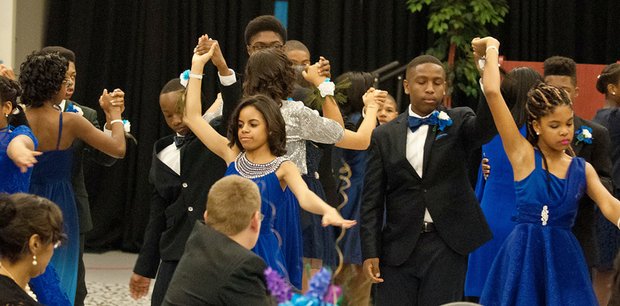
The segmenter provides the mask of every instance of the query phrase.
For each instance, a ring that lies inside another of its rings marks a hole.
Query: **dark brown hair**
[[[617,84],[620,79],[620,63],[612,63],[614,64],[607,65],[602,71],[597,80],[596,85],[596,89],[601,93],[606,95],[608,94],[607,90],[607,84]]]
[[[277,33],[280,37],[283,44],[287,41],[287,31],[281,23],[275,16],[271,15],[261,15],[251,20],[247,25],[245,29],[244,37],[246,45],[250,45],[251,41],[255,35],[261,32],[270,31]]]
[[[542,83],[540,83],[528,92],[528,99],[526,104],[527,120],[527,139],[533,146],[537,146],[538,138],[533,127],[533,121],[538,120],[540,123],[540,119],[545,116],[552,113],[556,107],[565,105],[570,107],[572,110],[572,103],[566,91],[562,89]]]
[[[60,91],[68,66],[68,61],[57,53],[34,52],[27,57],[26,61],[21,64],[20,69],[19,83],[21,84],[23,92],[22,97],[22,102],[28,106],[37,107],[43,106],[44,102],[53,98]]]
[[[546,59],[543,64],[544,68],[544,77],[551,76],[567,76],[571,78],[573,85],[576,85],[576,64],[574,60],[570,58],[561,56],[553,56]]]
[[[7,123],[12,126],[15,127],[22,125],[28,126],[28,122],[25,114],[22,108],[18,103],[17,99],[22,93],[21,87],[17,81],[7,78],[3,76],[0,76],[0,106],[6,102],[11,102],[12,108],[11,112],[7,118]]]
[[[276,156],[281,156],[286,154],[286,134],[285,123],[278,105],[269,97],[264,95],[253,95],[255,96],[244,97],[236,109],[229,123],[228,134],[229,146],[237,145],[239,149],[244,150],[239,140],[238,132],[239,128],[238,122],[241,110],[252,105],[261,113],[264,118],[268,134],[268,144],[271,152]]]
[[[245,75],[245,80],[243,86],[245,96],[250,96],[260,94],[266,95],[272,98],[281,106],[281,100],[287,99],[292,94],[296,78],[295,71],[291,62],[283,51],[275,48],[256,50],[249,58],[246,66]]]
[[[59,207],[51,201],[40,196],[22,193],[11,194],[0,194],[0,256],[7,259],[13,263],[25,256],[29,254],[29,241],[32,235],[37,234],[44,244],[53,243],[64,240],[66,237],[63,232],[63,219],[61,211]]]

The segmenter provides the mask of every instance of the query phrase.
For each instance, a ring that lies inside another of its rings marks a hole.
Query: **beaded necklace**
[[[260,164],[254,163],[248,160],[245,152],[241,152],[238,156],[235,162],[235,168],[239,173],[243,177],[251,179],[261,177],[276,171],[278,169],[282,162],[286,161],[286,159],[280,156],[269,162],[264,164]]]

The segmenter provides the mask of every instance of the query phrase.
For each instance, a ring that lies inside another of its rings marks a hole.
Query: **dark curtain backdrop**
[[[190,66],[192,49],[199,34],[207,33],[219,41],[229,66],[242,73],[247,58],[243,38],[244,26],[255,16],[273,13],[274,0],[216,0],[154,1],[142,0],[130,1],[56,0],[50,2],[46,44],[64,46],[76,51],[78,75],[75,101],[98,109],[97,101],[102,89],[122,88],[126,93],[126,118],[132,122],[132,132],[139,141],[139,145],[129,145],[126,158],[109,169],[87,163],[87,179],[95,228],[88,236],[87,247],[91,249],[121,248],[132,251],[138,250],[148,218],[150,190],[148,176],[154,142],[170,132],[160,114],[158,95],[163,84]],[[427,17],[425,13],[411,14],[406,8],[405,0],[289,0],[288,39],[297,39],[307,44],[315,61],[320,54],[330,59],[334,76],[350,70],[372,71],[396,59],[403,65],[424,51],[433,43],[433,35],[426,30]],[[510,11],[505,24],[491,30],[502,42],[501,53],[511,60],[540,61],[551,55],[569,56],[581,63],[610,63],[620,58],[620,43],[618,39],[620,0],[596,1],[527,1],[509,0]],[[212,101],[216,90],[215,71],[209,67],[204,88],[207,101]],[[397,83],[386,82],[381,86],[395,93]],[[455,101],[457,105],[470,103]]]

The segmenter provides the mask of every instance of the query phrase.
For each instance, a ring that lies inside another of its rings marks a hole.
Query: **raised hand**
[[[3,76],[12,80],[18,81],[17,80],[17,79],[14,72],[12,68],[7,66],[3,64],[0,64],[0,76]]]
[[[387,98],[387,91],[380,90],[376,90],[376,89],[372,87],[367,90],[367,91],[362,97],[365,109],[371,107],[369,108],[375,107],[379,108],[383,107],[384,104]]]
[[[318,70],[319,70],[320,63],[316,63],[313,65],[307,65],[305,70],[301,72],[305,80],[316,86],[320,85],[327,78],[324,76],[320,75]]]
[[[325,58],[326,57],[320,56],[320,58],[318,62],[319,66],[318,69],[318,73],[322,76],[329,78],[331,77],[331,71],[330,61]]]
[[[217,42],[210,42],[210,47],[205,54],[204,50],[209,42],[209,38],[207,34],[200,36],[198,42],[197,46],[194,50],[194,54],[192,58],[192,63],[205,64],[212,58],[215,51],[219,47]]]

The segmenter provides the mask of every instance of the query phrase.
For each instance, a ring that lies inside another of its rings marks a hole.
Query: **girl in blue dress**
[[[501,246],[516,224],[511,218],[517,213],[515,198],[515,191],[512,168],[504,150],[501,139],[498,134],[488,143],[482,146],[482,155],[490,160],[493,166],[492,174],[486,177],[479,172],[476,188],[476,194],[486,219],[493,234],[493,238],[470,254],[468,260],[468,265],[465,283],[465,296],[479,298],[486,280],[491,265]],[[542,76],[533,69],[525,67],[519,67],[510,71],[504,78],[501,84],[501,92],[522,135],[525,135],[525,127],[526,117],[525,106],[529,90],[534,86],[543,81]]]
[[[125,152],[124,131],[121,118],[123,104],[116,101],[105,89],[100,99],[100,103],[106,115],[107,124],[112,130],[111,137],[105,134],[80,115],[75,113],[63,113],[58,106],[65,97],[67,88],[71,86],[71,79],[67,73],[69,62],[55,53],[47,53],[35,52],[27,57],[26,61],[21,64],[19,80],[23,90],[22,101],[27,107],[25,112],[33,132],[39,142],[38,149],[43,152],[33,170],[30,185],[30,192],[51,200],[61,208],[63,214],[65,231],[69,240],[56,250],[44,274],[31,280],[31,286],[40,302],[47,305],[73,305],[75,299],[79,245],[79,228],[77,212],[71,181],[72,159],[71,145],[77,137],[97,149],[114,157],[122,157]]]
[[[27,121],[22,109],[17,104],[17,97],[21,95],[21,89],[19,84],[15,81],[0,75],[0,105],[1,109],[0,118],[0,193],[7,193],[11,194],[20,192],[24,193],[29,191],[31,168],[36,162],[36,157],[42,153],[34,151],[37,145],[37,141],[27,124]]]
[[[323,225],[334,225],[348,228],[355,225],[354,221],[344,220],[335,209],[328,205],[308,189],[294,163],[282,157],[285,153],[286,135],[284,120],[277,105],[271,98],[261,95],[253,96],[243,99],[232,117],[229,129],[229,139],[222,137],[201,118],[200,89],[204,66],[210,59],[216,49],[212,46],[206,54],[195,53],[192,60],[192,67],[186,95],[186,111],[184,119],[197,137],[213,152],[222,158],[228,165],[227,175],[240,175],[255,181],[260,188],[262,200],[261,211],[264,216],[258,241],[253,251],[263,258],[269,266],[288,277],[292,284],[300,287],[302,274],[289,275],[285,258],[279,240],[279,234],[274,227],[274,221],[279,209],[287,212],[286,205],[293,205],[287,199],[293,194],[303,209],[323,216]],[[299,219],[289,218],[291,228],[298,228]],[[301,263],[301,253],[297,260]],[[204,35],[201,40],[206,39]]]
[[[475,58],[484,56],[486,62],[483,75],[484,92],[509,160],[512,166],[515,184],[517,212],[515,219],[517,224],[501,247],[492,265],[479,302],[484,305],[597,305],[583,253],[575,237],[571,231],[578,208],[578,201],[585,191],[596,202],[607,219],[617,224],[620,219],[620,202],[611,195],[600,182],[594,168],[581,158],[569,156],[574,127],[572,103],[564,90],[541,83],[531,90],[526,104],[527,118],[527,139],[521,135],[500,92],[500,78],[498,66],[499,42],[491,36],[483,39],[475,38],[472,42]]]

